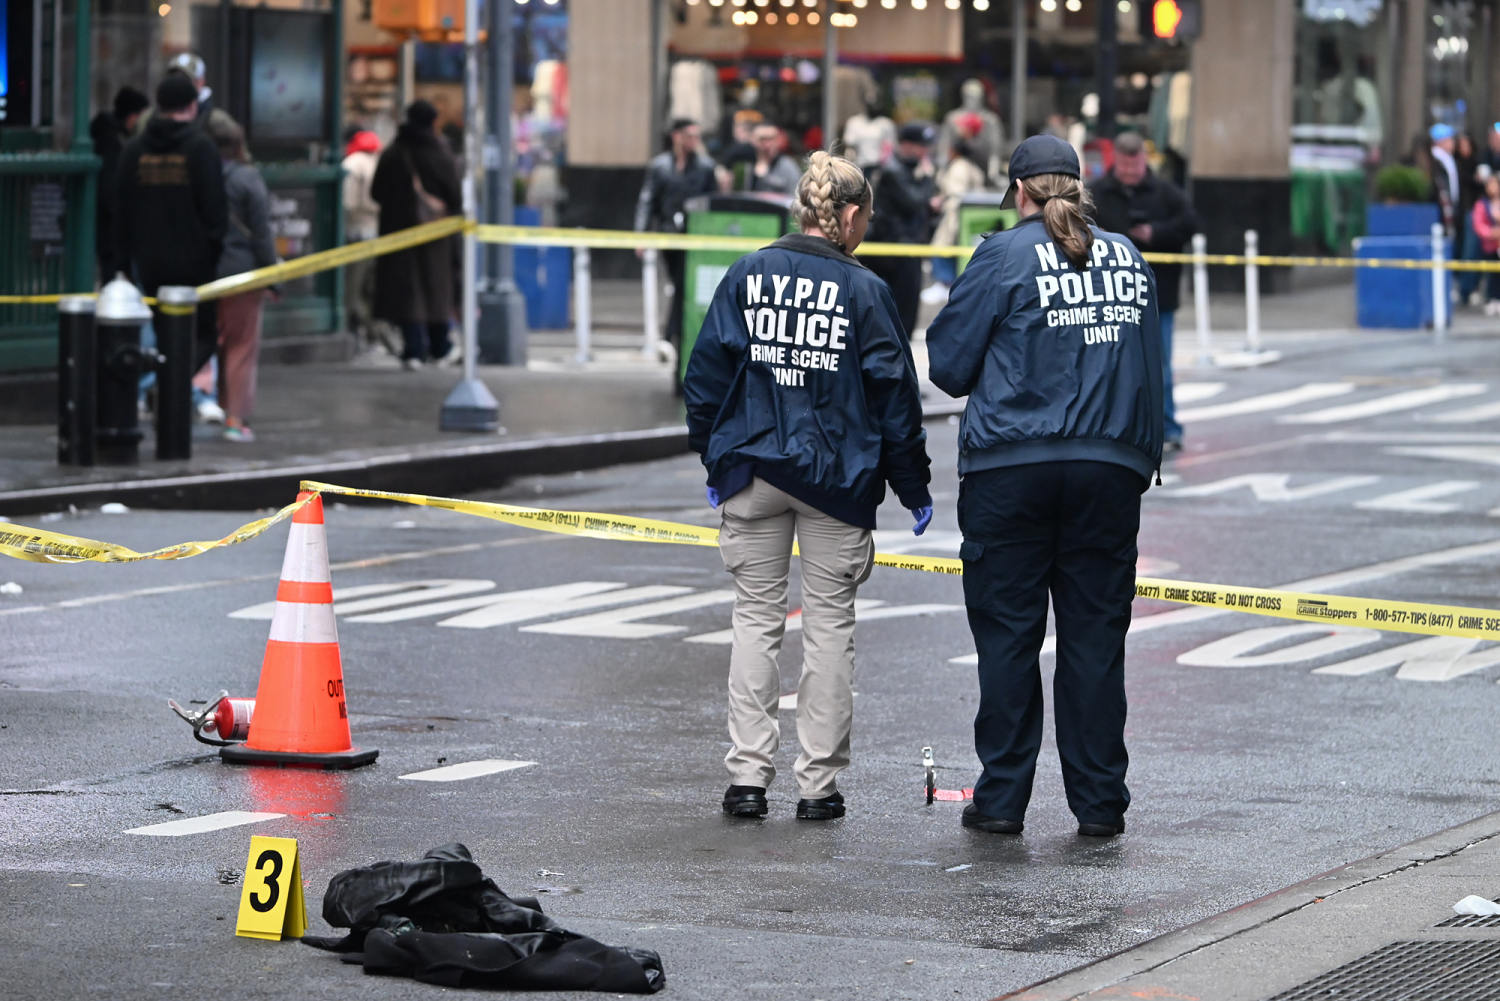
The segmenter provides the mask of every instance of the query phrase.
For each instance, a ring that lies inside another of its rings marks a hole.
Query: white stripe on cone
[[[303,603],[278,601],[273,614],[269,636],[269,640],[296,643],[338,643],[334,605],[326,603]]]
[[[322,524],[306,524],[294,522],[291,526],[281,574],[282,581],[329,583],[329,561],[325,529]]]

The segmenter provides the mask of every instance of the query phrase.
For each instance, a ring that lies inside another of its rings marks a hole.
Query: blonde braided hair
[[[820,231],[836,248],[845,249],[839,219],[840,209],[853,203],[862,209],[870,205],[873,196],[870,186],[861,169],[853,161],[820,149],[810,155],[807,167],[798,183],[792,209],[803,232]]]

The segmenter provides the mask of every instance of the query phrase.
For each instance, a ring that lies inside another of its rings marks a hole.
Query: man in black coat
[[[933,216],[941,204],[928,154],[936,131],[926,123],[912,122],[902,126],[898,132],[896,149],[874,172],[874,212],[868,238],[869,242],[925,244],[931,239]],[[910,339],[916,325],[922,282],[922,263],[919,257],[870,256],[862,261],[889,284],[906,337]]]
[[[126,262],[118,257],[115,237],[118,167],[125,144],[129,141],[143,113],[150,105],[149,97],[131,86],[122,86],[114,97],[112,110],[99,112],[90,123],[90,133],[95,154],[101,159],[96,210],[96,253],[101,281],[108,282],[127,267]]]
[[[654,157],[647,165],[645,179],[638,198],[634,220],[635,231],[684,232],[686,227],[685,204],[688,199],[718,191],[716,164],[702,151],[700,126],[692,119],[680,118],[672,121],[669,131],[670,148]],[[667,313],[666,340],[680,349],[682,342],[683,305],[685,292],[685,251],[666,250],[661,255],[674,291]]]
[[[1173,183],[1150,170],[1142,138],[1138,133],[1126,132],[1115,138],[1113,167],[1105,175],[1089,183],[1088,189],[1094,203],[1093,219],[1102,230],[1127,234],[1138,249],[1147,252],[1180,252],[1202,225],[1184,193]],[[1164,451],[1170,452],[1182,449],[1183,428],[1176,422],[1171,366],[1175,313],[1180,304],[1181,263],[1155,263],[1151,265],[1157,281],[1162,350],[1165,427]]]
[[[198,286],[214,279],[229,220],[221,157],[215,144],[195,123],[197,112],[197,88],[184,74],[167,73],[156,89],[156,109],[142,133],[127,144],[121,155],[117,179],[116,252],[118,261],[127,262],[145,294],[153,296],[162,285]],[[217,338],[216,302],[201,304],[197,321],[194,372],[215,353]]]

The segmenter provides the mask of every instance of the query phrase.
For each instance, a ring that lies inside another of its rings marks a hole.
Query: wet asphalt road
[[[660,950],[673,998],[991,998],[1332,868],[1492,810],[1499,776],[1491,746],[1500,650],[1140,601],[1128,659],[1132,805],[1125,837],[1106,843],[1076,839],[1048,730],[1025,836],[1005,839],[961,830],[958,802],[923,803],[921,747],[933,747],[944,790],[972,784],[976,683],[956,579],[880,569],[862,590],[854,763],[841,782],[851,813],[827,826],[795,822],[790,711],[768,820],[740,823],[720,816],[728,582],[714,550],[552,537],[448,512],[330,501],[328,537],[341,604],[339,629],[355,743],[380,749],[377,765],[346,774],[224,766],[165,710],[165,700],[254,694],[286,531],[188,561],[126,566],[0,566],[24,591],[0,598],[0,846],[0,955],[10,997],[148,998],[218,989],[240,997],[434,998],[439,988],[372,977],[308,947],[238,939],[232,934],[251,833],[297,838],[314,933],[326,881],[339,870],[460,840],[504,890],[536,894],[560,924],[611,942]],[[1189,446],[1145,499],[1142,575],[1271,587],[1286,586],[1494,608],[1500,544],[1500,369],[1483,339],[1432,349],[1423,337],[1368,336],[1254,370],[1181,372]],[[692,458],[517,483],[484,499],[710,523],[698,465]],[[253,515],[79,512],[44,526],[141,548],[221,535]],[[938,515],[921,541],[894,503],[882,511],[880,549],[952,555],[956,549],[953,425],[930,424]],[[233,809],[285,814],[276,820],[171,838],[124,831]],[[482,758],[535,764],[449,784],[401,779],[419,770]],[[784,692],[794,693],[800,640],[790,632],[783,659]],[[504,593],[570,584],[525,610]]]

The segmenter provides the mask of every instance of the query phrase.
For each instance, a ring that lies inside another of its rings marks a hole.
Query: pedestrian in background
[[[721,175],[721,187],[725,190],[743,190],[747,185],[748,175],[757,158],[753,137],[755,127],[765,119],[762,113],[754,109],[743,108],[736,111],[732,117],[731,140],[720,157]]]
[[[463,212],[459,174],[447,146],[434,129],[438,112],[430,102],[418,100],[409,105],[396,137],[379,157],[369,193],[379,207],[379,234],[384,235]],[[454,303],[453,236],[377,257],[373,317],[395,324],[403,334],[402,365],[415,370],[426,360],[441,361],[452,349],[449,332]]]
[[[218,264],[217,277],[234,275],[273,265],[278,259],[271,230],[268,190],[258,170],[250,163],[243,130],[227,113],[215,109],[208,118],[207,128],[221,155],[229,224]],[[217,302],[220,400],[225,416],[224,438],[238,443],[255,440],[249,422],[255,406],[263,303],[268,291],[258,289],[224,297]]]
[[[1446,232],[1451,239],[1461,222],[1457,216],[1461,198],[1461,180],[1455,156],[1456,144],[1456,131],[1446,123],[1436,123],[1429,128],[1432,186],[1434,199],[1439,207],[1441,219]]]
[[[747,174],[746,190],[791,196],[796,190],[802,175],[795,161],[784,152],[786,145],[786,136],[779,126],[769,121],[763,121],[754,126],[751,139],[755,149],[755,159]]]
[[[195,121],[202,128],[206,128],[209,116],[215,109],[213,101],[213,91],[206,83],[206,62],[199,56],[190,52],[181,52],[168,61],[167,72],[178,72],[186,76],[194,86],[197,109]]]
[[[928,154],[935,137],[935,130],[925,123],[911,122],[899,127],[895,150],[874,173],[874,216],[870,237],[871,242],[911,244],[927,244],[931,236],[933,215],[943,207]],[[876,256],[868,259],[869,268],[889,285],[905,335],[909,340],[916,326],[922,282],[922,263],[919,257]]]
[[[1141,134],[1127,131],[1114,139],[1114,162],[1108,172],[1088,185],[1093,204],[1093,218],[1102,230],[1126,234],[1138,249],[1147,252],[1180,252],[1203,225],[1184,193],[1175,184],[1151,170]],[[1171,368],[1176,311],[1180,304],[1182,265],[1177,263],[1153,263],[1149,265],[1155,276],[1160,327],[1166,452],[1181,450],[1184,431],[1176,416]]]
[[[799,819],[826,820],[845,814],[837,779],[850,760],[856,590],[873,568],[875,516],[888,482],[922,534],[931,518],[930,474],[916,373],[888,289],[852,255],[870,220],[872,192],[857,164],[818,150],[798,183],[793,211],[801,230],[733,264],[716,291],[687,368],[684,390],[690,444],[706,464],[709,503],[723,507],[719,546],[736,591],[728,688],[731,749],[725,760],[731,778],[721,808],[732,817],[764,817],[780,737],[778,656],[786,625],[789,568],[794,542],[800,552],[804,654],[795,715],[801,751],[795,763]],[[786,349],[793,336],[807,351]]]
[[[95,154],[101,161],[96,208],[96,255],[99,266],[100,281],[106,283],[128,268],[126,262],[119,258],[114,234],[117,209],[117,178],[120,159],[126,143],[133,137],[137,124],[151,103],[145,94],[131,86],[123,86],[115,94],[111,110],[99,112],[90,123],[90,134]]]
[[[228,210],[220,156],[214,143],[197,125],[197,89],[185,74],[167,73],[155,89],[156,109],[140,134],[128,143],[121,155],[117,184],[116,259],[127,262],[145,294],[153,297],[162,285],[198,286],[214,279],[228,225]],[[217,304],[209,300],[198,307],[192,370],[196,372],[214,356],[217,339]]]
[[[966,196],[985,189],[988,180],[985,171],[976,158],[970,134],[970,124],[976,136],[979,128],[977,115],[972,123],[961,119],[959,137],[952,143],[950,159],[937,174],[937,187],[941,205],[939,217],[931,242],[935,247],[952,247],[960,243],[959,208]],[[933,284],[921,293],[922,301],[940,303],[945,301],[948,287],[957,275],[957,261],[951,257],[934,257],[931,263]]]
[[[359,128],[348,137],[343,160],[342,205],[344,210],[346,244],[375,239],[379,234],[380,205],[371,197],[371,189],[380,150],[380,140],[374,132]],[[367,258],[347,264],[345,273],[350,329],[362,346],[373,347],[377,344],[373,307],[375,258]],[[394,344],[386,344],[395,354],[401,353]]]
[[[1483,196],[1477,199],[1471,214],[1471,227],[1475,233],[1479,246],[1479,260],[1494,262],[1500,261],[1500,176],[1491,171],[1485,179]],[[1500,316],[1500,272],[1491,271],[1486,275],[1485,287],[1486,291],[1485,314],[1491,316]]]
[[[949,302],[926,330],[931,380],[948,395],[968,398],[959,429],[959,520],[965,601],[978,656],[980,702],[974,725],[976,752],[983,767],[961,824],[988,833],[1021,834],[1041,741],[1044,707],[1039,659],[1051,600],[1057,630],[1053,717],[1067,800],[1081,835],[1111,837],[1122,832],[1130,798],[1126,783],[1124,644],[1132,612],[1141,496],[1160,462],[1163,426],[1161,345],[1153,273],[1125,236],[1089,226],[1077,152],[1065,140],[1042,134],[1021,142],[1008,163],[1019,224],[985,239],[952,287]]]
[[[702,151],[700,126],[691,119],[679,118],[671,123],[668,136],[669,148],[648,162],[644,182],[638,198],[634,221],[634,230],[680,233],[686,230],[685,201],[697,196],[718,191],[715,163]],[[665,250],[660,253],[673,289],[667,314],[665,340],[680,349],[682,342],[683,299],[685,288],[685,253],[680,250]],[[644,251],[637,249],[637,257],[643,256]]]

